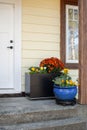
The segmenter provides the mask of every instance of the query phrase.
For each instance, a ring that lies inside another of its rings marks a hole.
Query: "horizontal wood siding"
[[[22,91],[26,90],[25,89],[24,78],[25,71],[26,72],[30,66],[35,65],[39,65],[39,63],[43,58],[50,57],[54,56],[60,58],[60,0],[22,0]]]

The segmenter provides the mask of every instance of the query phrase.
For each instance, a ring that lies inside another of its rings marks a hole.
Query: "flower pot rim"
[[[59,86],[55,84],[54,83],[54,88],[65,89],[70,89],[78,87],[76,86],[66,86],[62,87],[64,86]]]

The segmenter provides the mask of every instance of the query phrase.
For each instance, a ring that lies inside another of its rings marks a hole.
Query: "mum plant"
[[[58,73],[62,70],[64,69],[64,65],[62,61],[59,59],[55,57],[50,57],[52,58],[46,58],[41,61],[39,67],[35,66],[30,67],[29,70],[31,72],[28,72],[33,74],[34,73],[56,73],[54,72]]]
[[[50,57],[52,58],[47,58],[43,59],[40,63],[40,67],[46,67],[47,73],[52,73],[57,72],[55,73],[59,72],[64,69],[64,65],[63,62],[59,59],[55,57]]]
[[[55,85],[57,85],[61,87],[66,87],[77,86],[78,85],[77,82],[74,82],[71,77],[68,73],[69,70],[68,69],[64,69],[61,74],[61,75],[56,77],[53,81]]]

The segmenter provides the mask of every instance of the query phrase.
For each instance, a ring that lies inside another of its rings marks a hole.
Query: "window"
[[[61,47],[60,45],[61,49],[61,58],[63,62],[64,62],[66,67],[75,69],[76,68],[77,70],[78,66],[78,56],[79,58],[78,54],[79,56],[78,49],[78,24],[79,20],[78,19],[78,5],[77,0],[61,0]]]
[[[66,5],[66,63],[78,63],[78,6],[74,6]]]

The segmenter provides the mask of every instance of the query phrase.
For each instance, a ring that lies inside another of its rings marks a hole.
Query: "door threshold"
[[[25,92],[20,92],[22,93],[18,93],[8,94],[0,94],[0,98],[11,97],[25,97]]]

